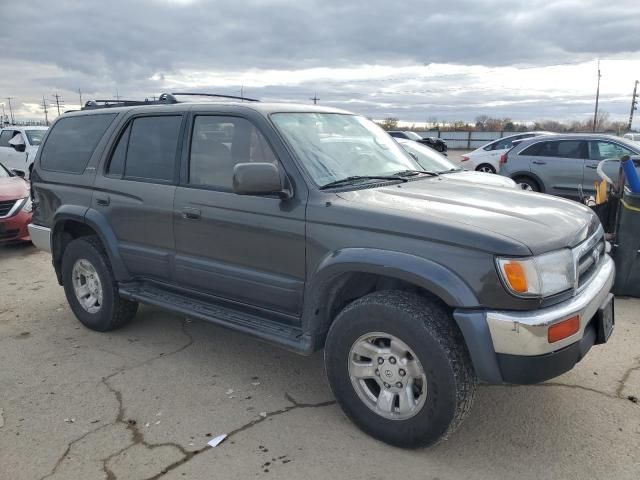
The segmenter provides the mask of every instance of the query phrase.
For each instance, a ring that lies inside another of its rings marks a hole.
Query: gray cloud
[[[48,95],[58,88],[68,103],[76,100],[74,91],[81,86],[87,97],[120,94],[145,97],[171,84],[150,80],[151,75],[176,75],[185,70],[200,71],[237,72],[249,69],[297,70],[318,67],[351,67],[368,64],[402,66],[439,63],[496,67],[512,65],[537,66],[579,62],[596,58],[640,53],[636,30],[640,12],[640,4],[636,0],[609,2],[603,0],[567,1],[460,0],[445,3],[433,0],[418,2],[308,0],[282,1],[249,0],[240,2],[163,0],[83,2],[41,0],[13,3],[2,12],[6,18],[0,31],[0,57],[3,73],[0,77],[0,96],[15,95],[27,102],[36,102],[43,92]],[[554,115],[583,115],[578,103],[566,102],[560,109],[555,101],[487,107],[499,95],[499,100],[516,102],[521,96],[501,89],[477,90],[462,74],[423,79],[413,89],[380,80],[350,82],[310,81],[294,87],[268,86],[257,90],[266,97],[307,100],[317,88],[326,101],[353,109],[355,105],[371,116],[394,115],[417,121],[424,120],[428,108],[443,118],[468,118],[478,109],[527,119],[538,118],[546,111]],[[227,87],[235,93],[240,85]]]

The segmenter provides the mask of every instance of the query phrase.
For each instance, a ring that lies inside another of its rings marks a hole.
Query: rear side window
[[[525,149],[520,155],[552,157],[564,158],[585,159],[587,156],[586,142],[579,140],[562,140],[560,141],[549,141],[537,143]]]
[[[82,173],[90,159],[98,143],[117,114],[100,114],[69,117],[61,119],[54,126],[43,148],[41,155],[41,163],[44,169],[69,173]]]
[[[174,180],[178,143],[182,120],[182,116],[164,116],[138,117],[133,120],[122,133],[112,154],[108,169],[106,174],[133,179],[141,179],[168,182]]]
[[[0,133],[0,147],[10,147],[9,141],[13,136],[13,131],[9,130],[5,130]]]

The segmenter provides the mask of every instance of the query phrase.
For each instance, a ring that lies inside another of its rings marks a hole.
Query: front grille
[[[12,229],[10,230],[0,231],[0,240],[4,241],[6,240],[10,240],[18,236],[20,230],[16,229]]]
[[[15,200],[0,201],[0,217],[4,217],[8,214],[19,199],[13,199]]]
[[[575,249],[574,254],[576,273],[576,285],[579,290],[588,283],[605,257],[605,244],[603,231],[599,230],[596,234]]]

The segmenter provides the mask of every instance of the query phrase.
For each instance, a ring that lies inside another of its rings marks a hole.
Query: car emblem
[[[392,373],[390,370],[386,370],[385,373],[385,374],[388,378],[392,377],[393,374]]]
[[[600,251],[597,249],[592,252],[593,261],[594,259],[594,264],[596,264],[599,262],[600,256]]]

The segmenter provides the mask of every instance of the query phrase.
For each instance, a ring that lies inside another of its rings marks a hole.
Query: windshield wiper
[[[393,175],[401,176],[402,177],[413,176],[421,174],[426,174],[432,176],[439,176],[440,172],[421,170],[405,170],[397,172]]]
[[[401,176],[397,175],[385,175],[369,176],[365,175],[361,176],[360,175],[356,176],[351,176],[341,179],[330,182],[319,187],[321,190],[329,188],[334,187],[352,184],[362,180],[395,180],[403,182],[407,182],[407,179]]]
[[[439,174],[452,173],[463,171],[465,170],[462,168],[451,168],[451,169],[443,171],[438,172]]]

